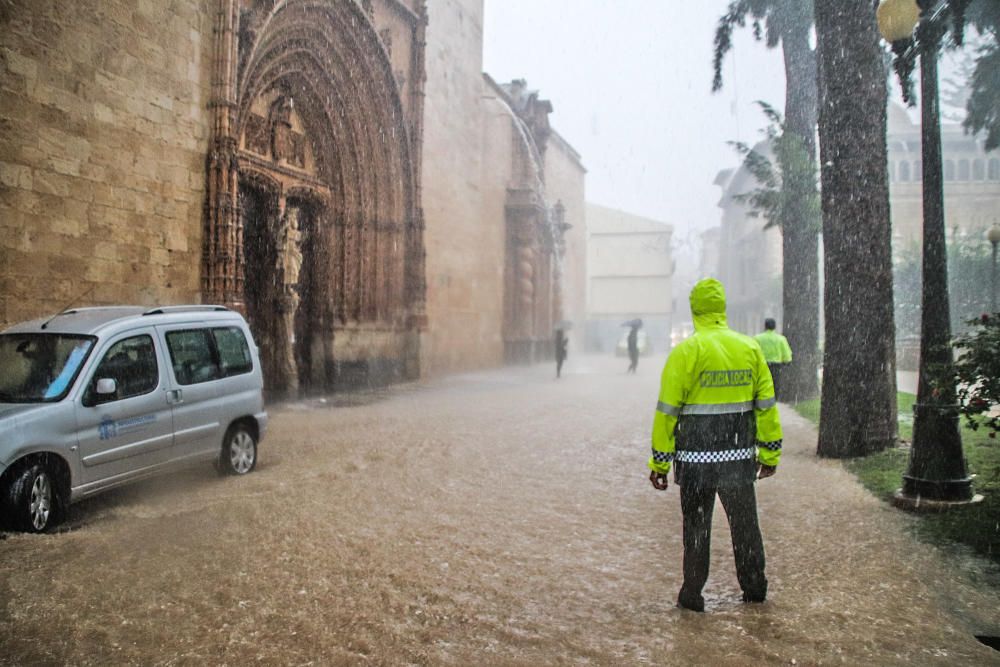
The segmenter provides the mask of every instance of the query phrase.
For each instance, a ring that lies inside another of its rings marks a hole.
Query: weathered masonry
[[[542,358],[548,353],[554,324],[561,316],[582,322],[585,293],[583,173],[580,157],[548,124],[549,104],[518,82],[498,86],[482,74],[483,0],[7,0],[0,3],[0,328],[76,305],[220,303],[245,313],[260,347],[267,389],[274,395],[319,392]]]

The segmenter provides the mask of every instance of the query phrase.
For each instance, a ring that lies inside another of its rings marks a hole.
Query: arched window
[[[983,160],[976,158],[972,163],[972,179],[976,181],[980,181],[984,180],[985,176],[985,171],[984,164]]]
[[[906,161],[902,161],[899,166],[899,180],[902,182],[908,182],[911,180],[910,163]]]
[[[966,181],[970,180],[970,164],[968,159],[961,159],[958,163],[958,180],[962,181]]]
[[[944,181],[954,181],[956,174],[956,169],[954,160],[948,160],[944,161]]]
[[[990,158],[988,165],[988,176],[989,180],[994,181],[1000,181],[1000,159],[996,158]]]

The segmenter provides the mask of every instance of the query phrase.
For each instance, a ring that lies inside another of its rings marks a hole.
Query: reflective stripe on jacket
[[[775,467],[780,459],[782,434],[771,375],[760,347],[754,339],[729,329],[726,322],[724,291],[720,282],[710,279],[699,282],[692,291],[691,304],[696,333],[678,345],[671,353],[662,372],[660,392],[652,432],[652,454],[648,466],[656,472],[667,473],[675,460],[699,471],[699,475],[707,475],[705,483],[753,480],[754,461]]]

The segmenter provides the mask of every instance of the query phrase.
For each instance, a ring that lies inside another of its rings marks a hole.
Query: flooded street
[[[1000,634],[1000,601],[981,562],[920,544],[906,530],[911,520],[865,492],[836,462],[816,460],[814,428],[785,407],[785,454],[778,474],[757,488],[767,554],[770,600],[759,606],[741,605],[724,514],[717,507],[706,614],[684,613],[673,606],[681,579],[680,509],[677,488],[656,494],[647,481],[645,464],[661,359],[642,359],[637,376],[624,375],[627,360],[575,357],[555,381],[554,364],[474,374],[390,389],[384,394],[274,407],[258,470],[249,477],[218,479],[210,466],[122,489],[73,507],[66,532],[43,536],[8,535],[0,544],[0,662],[7,664],[178,664],[580,665],[671,664],[1000,665],[1000,654],[975,641],[974,634]]]

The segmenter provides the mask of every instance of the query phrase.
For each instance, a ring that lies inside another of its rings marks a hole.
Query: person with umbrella
[[[555,355],[557,367],[557,380],[561,375],[561,368],[568,355],[567,349],[568,345],[568,340],[565,331],[572,327],[568,321],[563,320],[556,325],[555,332]]]

